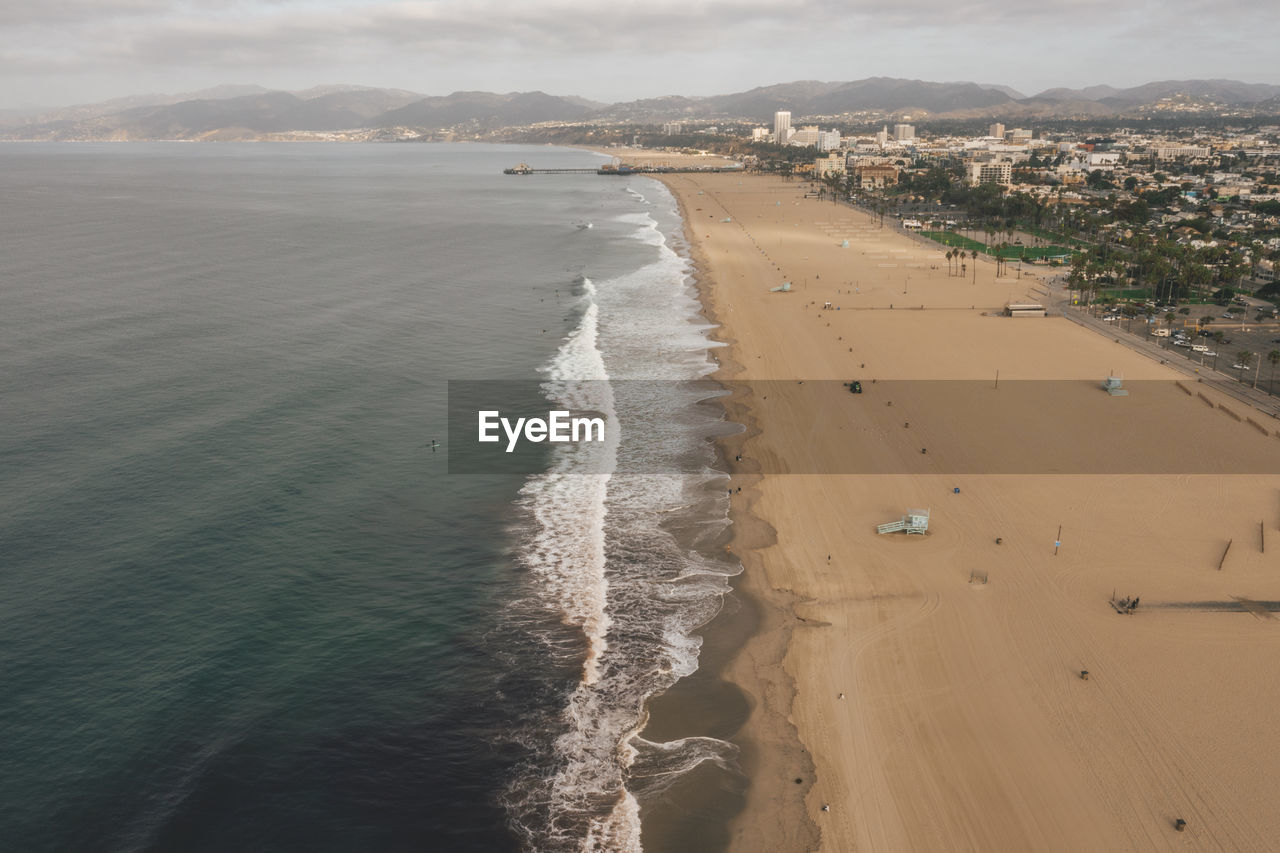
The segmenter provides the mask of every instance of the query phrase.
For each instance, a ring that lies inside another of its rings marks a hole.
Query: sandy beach
[[[666,175],[680,202],[709,315],[720,324],[720,378],[733,390],[729,414],[748,428],[723,448],[734,466],[734,549],[746,568],[737,588],[761,604],[761,624],[726,670],[751,699],[750,717],[736,737],[750,784],[746,807],[731,828],[733,850],[1266,850],[1280,831],[1273,793],[1280,788],[1274,709],[1280,702],[1280,621],[1252,602],[1280,601],[1280,475],[1280,448],[1280,424],[1210,392],[1175,371],[1060,317],[1014,319],[995,316],[1008,301],[1043,301],[1046,287],[1031,275],[995,277],[994,264],[969,261],[964,276],[949,274],[944,251],[845,206],[804,196],[804,184],[759,175]],[[931,510],[928,536],[877,535],[875,525],[895,520],[913,506]],[[1131,396],[1110,398],[1100,387],[1106,375],[1123,376]],[[1142,598],[1133,615],[1119,615],[1108,603],[1112,596]],[[858,397],[839,384],[854,379],[865,385]]]

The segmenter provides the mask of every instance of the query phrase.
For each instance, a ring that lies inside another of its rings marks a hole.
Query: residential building
[[[858,186],[864,189],[879,189],[897,184],[898,176],[898,170],[896,166],[890,165],[859,165],[854,168],[855,179]]]
[[[895,124],[893,134],[893,138],[898,141],[906,141],[915,139],[915,126],[908,124]]]
[[[975,185],[987,183],[994,183],[1008,186],[1012,181],[1012,164],[1008,162],[975,162],[968,165],[968,173],[969,183]]]
[[[809,147],[818,145],[821,133],[817,126],[802,126],[797,130],[793,129],[788,144],[800,147]]]
[[[1152,150],[1157,159],[1166,160],[1185,158],[1209,157],[1209,147],[1191,146],[1181,146],[1169,145],[1167,146],[1157,146]]]
[[[825,157],[820,157],[815,160],[814,173],[820,176],[824,176],[828,174],[837,174],[842,175],[846,174],[846,160],[845,155],[841,152],[831,152]]]
[[[990,125],[988,136],[994,138],[1003,140],[1005,135],[1005,126],[1001,123],[994,123]]]

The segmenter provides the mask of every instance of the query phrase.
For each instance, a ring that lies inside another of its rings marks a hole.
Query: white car
[[[1247,366],[1240,363],[1236,363],[1232,365],[1232,369],[1242,370],[1247,368]]]
[[[1174,340],[1173,344],[1174,346],[1183,347],[1190,347],[1190,342],[1184,339]]]

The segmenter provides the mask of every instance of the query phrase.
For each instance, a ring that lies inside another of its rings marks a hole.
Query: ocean
[[[683,384],[603,381],[698,379],[714,369],[710,327],[701,316],[675,201],[660,183],[643,177],[503,176],[506,165],[593,166],[604,159],[584,151],[508,145],[153,144],[11,144],[0,149],[0,756],[0,833],[5,849],[148,851],[610,850],[709,849],[723,836],[711,824],[741,805],[735,746],[694,726],[663,741],[645,739],[646,703],[698,669],[704,626],[733,603],[724,476],[716,470],[711,436],[725,429],[719,410]],[[605,454],[641,473],[600,473],[568,449],[549,452],[544,469],[528,475],[449,474],[446,414],[449,381],[527,379],[553,401],[589,404],[624,426]],[[711,791],[710,819],[683,811],[691,787]],[[569,380],[594,378],[590,401]],[[678,709],[660,728],[680,732]]]

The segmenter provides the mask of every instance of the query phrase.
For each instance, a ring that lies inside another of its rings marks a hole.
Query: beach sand
[[[949,275],[944,252],[840,204],[803,197],[804,184],[748,174],[664,176],[681,204],[709,315],[721,324],[720,377],[734,392],[726,408],[748,431],[724,443],[734,464],[733,548],[746,568],[736,587],[759,604],[758,626],[726,671],[751,699],[750,717],[735,737],[750,784],[745,809],[731,827],[731,849],[744,851],[1270,849],[1279,833],[1280,737],[1271,723],[1280,704],[1280,618],[1212,609],[1215,602],[1280,600],[1280,476],[1243,471],[1280,471],[1280,423],[1239,420],[1251,412],[1145,357],[1062,318],[1012,319],[993,316],[1010,300],[1042,301],[1046,290],[1034,276],[995,278],[993,264],[969,261],[965,276]],[[931,509],[929,536],[876,535],[875,525],[897,519],[909,506]],[[1099,382],[1110,374],[1123,375],[1132,395],[1108,398]],[[1107,604],[1113,593],[1143,601],[1133,616],[1119,615]],[[838,385],[855,377],[865,384],[859,397]],[[792,293],[768,292],[791,281]]]

